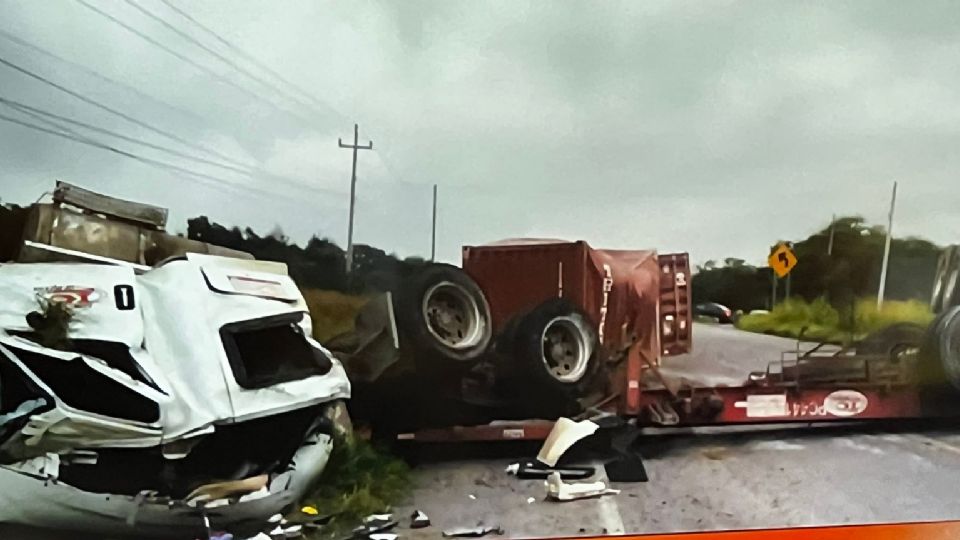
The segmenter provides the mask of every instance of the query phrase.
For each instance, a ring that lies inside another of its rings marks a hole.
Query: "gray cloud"
[[[258,101],[147,44],[70,0],[39,2],[0,0],[0,27],[172,105],[161,105],[1,40],[0,54],[192,140],[297,183],[225,175],[234,188],[226,192],[96,150],[0,123],[0,196],[20,202],[33,200],[57,178],[172,207],[175,220],[204,213],[218,220],[270,230],[277,223],[297,241],[313,233],[344,240],[350,155],[335,145],[359,121],[362,138],[374,139],[376,151],[361,154],[357,238],[403,254],[428,253],[430,184],[441,184],[440,256],[457,261],[460,245],[523,235],[582,238],[600,246],[690,250],[697,261],[734,255],[758,262],[774,239],[801,237],[824,225],[832,213],[860,213],[879,223],[884,217],[891,182],[902,182],[896,231],[950,243],[960,237],[960,197],[951,174],[960,164],[960,14],[951,3],[801,2],[341,2],[173,1],[321,100],[312,110],[283,100],[251,82],[242,82],[292,114]],[[0,67],[0,94],[160,143],[155,136]],[[121,2],[90,1],[238,83],[244,79]],[[156,0],[136,0],[181,27],[189,27]],[[276,193],[276,199],[248,192],[250,185]]]

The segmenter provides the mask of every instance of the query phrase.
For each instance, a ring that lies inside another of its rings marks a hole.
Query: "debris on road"
[[[301,508],[301,513],[312,516],[316,516],[320,513],[316,507],[307,505]]]
[[[589,483],[566,483],[562,481],[560,474],[555,472],[551,474],[545,483],[548,497],[558,501],[568,501],[587,498],[598,497],[609,494],[619,494],[620,490],[608,488],[605,483],[601,481]]]
[[[537,460],[551,467],[556,466],[558,460],[565,452],[577,442],[595,433],[599,426],[590,420],[585,420],[578,422],[561,416],[557,421],[544,443],[538,455]]]
[[[468,496],[471,500],[475,500],[477,499],[476,495],[472,494],[469,494]]]
[[[378,522],[389,522],[392,518],[392,514],[388,513],[383,514],[373,514],[366,516],[363,520],[364,525],[371,524]]]
[[[591,467],[547,467],[532,461],[527,461],[510,464],[505,470],[508,474],[514,475],[521,479],[547,479],[551,473],[556,472],[560,473],[562,479],[569,480],[580,480],[589,478],[595,474],[595,468]]]
[[[394,533],[375,533],[367,536],[368,540],[396,540],[400,537]]]
[[[419,510],[415,510],[411,516],[411,522],[410,529],[418,529],[428,527],[431,525],[430,519],[426,514]]]
[[[535,502],[537,500],[533,497],[529,497],[527,500],[527,504],[531,504]]]
[[[489,534],[501,535],[505,533],[500,525],[492,526],[486,526],[481,523],[474,527],[462,527],[444,530],[442,534],[444,537],[467,538],[476,538],[485,536]]]

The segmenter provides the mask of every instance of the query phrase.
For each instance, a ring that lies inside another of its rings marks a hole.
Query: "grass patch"
[[[330,459],[319,480],[317,489],[303,502],[315,506],[322,515],[335,514],[330,524],[313,537],[320,538],[341,534],[354,529],[366,515],[387,511],[402,500],[411,486],[409,467],[401,460],[364,439],[337,437]]]
[[[737,323],[738,328],[748,331],[797,338],[805,326],[807,331],[803,334],[805,339],[838,343],[847,343],[861,339],[871,333],[896,323],[907,322],[923,325],[929,324],[934,315],[926,304],[917,300],[884,302],[883,307],[878,310],[874,299],[861,299],[854,304],[852,319],[850,309],[838,310],[821,297],[811,303],[797,297],[778,304],[770,313],[744,315]]]
[[[368,297],[345,294],[337,291],[314,289],[306,289],[302,291],[311,315],[314,340],[324,343],[331,338],[348,331],[353,330],[355,317],[363,305],[368,301]]]

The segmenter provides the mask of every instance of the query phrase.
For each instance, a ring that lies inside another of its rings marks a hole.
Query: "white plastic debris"
[[[537,456],[537,460],[553,468],[561,456],[578,441],[595,433],[599,426],[594,422],[587,420],[576,422],[568,418],[561,417],[556,422]]]
[[[411,516],[411,529],[418,529],[427,527],[431,525],[429,517],[423,512],[419,510],[415,510]]]
[[[363,521],[364,524],[369,524],[375,522],[388,522],[392,520],[392,514],[389,513],[385,514],[372,514],[364,518]]]
[[[527,500],[527,504],[531,504],[535,502],[536,499],[533,497],[529,497]]]
[[[283,519],[283,515],[278,513],[271,516],[267,521],[272,524],[276,523],[280,523]]]
[[[469,494],[468,496],[471,500],[475,500],[478,498],[473,494]]]
[[[546,491],[549,498],[559,501],[568,501],[586,498],[597,497],[609,494],[619,494],[620,490],[607,488],[606,484],[602,481],[587,483],[565,483],[558,472],[553,472],[545,482]]]
[[[505,468],[505,472],[508,474],[513,475],[517,475],[519,471],[520,467],[520,463],[512,463]]]
[[[294,525],[283,529],[283,535],[287,538],[298,538],[302,536],[302,529],[303,529],[302,525]]]
[[[444,530],[442,533],[444,537],[482,537],[491,534],[502,535],[504,531],[501,526],[486,526],[481,523],[474,527],[460,527]]]
[[[374,533],[367,536],[368,540],[397,540],[398,535],[394,533]]]

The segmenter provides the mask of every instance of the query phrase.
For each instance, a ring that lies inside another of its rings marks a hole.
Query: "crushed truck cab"
[[[341,364],[310,336],[310,317],[302,297],[282,264],[189,253],[142,272],[130,266],[77,263],[0,263],[0,521],[89,532],[118,532],[125,528],[142,535],[194,534],[203,531],[203,513],[220,528],[254,527],[300,498],[324,468],[333,442],[332,410],[350,396],[350,385]],[[201,496],[205,485],[227,481],[254,487],[219,499]]]

